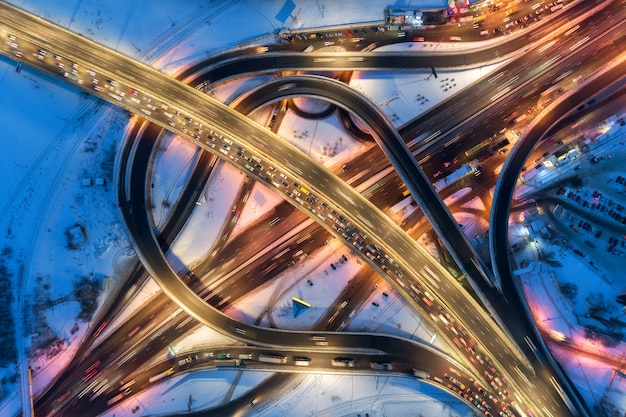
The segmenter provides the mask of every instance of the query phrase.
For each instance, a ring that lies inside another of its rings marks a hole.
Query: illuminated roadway
[[[113,76],[119,82],[120,79],[119,74],[117,74]],[[346,201],[344,201],[343,204],[340,205],[344,207],[346,206],[349,206],[351,204],[346,204]],[[139,85],[141,84],[137,82],[133,82],[132,85],[134,86]],[[239,121],[235,120],[229,120],[229,122],[237,123]],[[193,100],[189,101],[185,103],[189,105],[191,104]],[[368,214],[361,212],[363,213],[359,213],[363,216],[365,216]],[[315,180],[315,178],[310,176],[309,179],[314,180]],[[362,228],[363,224],[362,223],[361,225],[361,229],[368,229],[363,227]],[[207,112],[210,112],[210,110],[206,108]],[[144,79],[148,79],[151,77],[147,77]],[[310,188],[313,189],[314,188],[309,185]],[[225,116],[220,114],[220,117]],[[138,110],[134,109],[132,110],[136,111]],[[286,170],[286,172],[289,172],[289,170]],[[358,220],[354,222],[357,223],[358,221]],[[138,73],[134,72],[132,72],[136,74]],[[158,90],[158,87],[155,88]],[[115,101],[111,100],[112,101],[115,103]],[[168,89],[169,91],[169,87],[168,85]],[[93,52],[94,51],[90,52],[93,53]],[[190,97],[189,97],[190,99],[192,98]],[[163,122],[160,123],[163,124]],[[303,183],[305,182],[303,181],[302,181]],[[338,200],[340,200],[339,197]],[[55,49],[58,50],[60,49]],[[84,61],[79,61],[82,62]],[[122,67],[124,66],[119,66]],[[195,103],[198,104],[200,103]],[[187,113],[190,114],[192,113]],[[243,129],[243,124],[242,127]],[[294,155],[289,155],[292,156]],[[324,176],[320,177],[321,178]],[[406,269],[405,272],[406,274]],[[98,75],[100,75],[99,73]],[[174,102],[173,100],[172,102]],[[259,139],[258,137],[257,139]],[[355,210],[354,212],[356,212]],[[147,88],[146,89],[147,91]],[[206,146],[205,147],[206,149]],[[368,226],[369,228],[369,225]],[[380,230],[379,231],[380,233]],[[380,269],[379,270],[380,272]]]
[[[86,65],[91,71],[98,70],[90,77],[97,77],[98,81],[87,80],[88,85],[98,85],[103,97],[130,110],[150,116],[157,106],[165,111],[183,113],[178,117],[173,118],[179,126],[179,132],[189,139],[191,135],[187,127],[180,127],[184,119],[190,130],[199,124],[194,124],[189,117],[196,114],[204,114],[221,122],[225,129],[221,132],[235,140],[236,135],[228,131],[234,127],[241,130],[246,141],[240,143],[247,149],[259,148],[272,155],[272,160],[293,161],[301,166],[284,167],[272,162],[281,171],[289,174],[292,180],[298,177],[294,172],[301,170],[308,181],[297,179],[301,184],[319,196],[323,194],[317,191],[320,186],[328,190],[325,194],[332,196],[333,200],[328,202],[329,207],[342,208],[346,218],[361,226],[353,230],[368,230],[385,236],[388,242],[406,254],[403,258],[390,251],[397,265],[408,261],[415,265],[429,262],[434,270],[441,270],[422,249],[385,216],[372,209],[364,198],[326,171],[303,158],[298,151],[259,127],[254,123],[200,93],[140,64],[107,51],[70,33],[57,28],[49,33],[41,32],[42,26],[33,27],[33,23],[25,24],[19,30],[19,18],[13,18],[11,24],[11,30],[17,34],[22,45],[19,49],[36,67],[50,71],[46,60],[60,61],[52,55],[60,54],[65,64],[76,63],[84,72]],[[237,333],[238,338],[263,345],[311,345],[309,334],[303,333],[299,336],[291,332],[283,332],[246,326],[214,311],[180,282],[168,265],[158,263],[164,260],[158,246],[147,246],[155,241],[145,215],[134,216],[147,222],[139,227],[129,224],[131,230],[141,230],[135,243],[138,254],[145,261],[147,268],[161,285],[166,293],[182,305],[185,310],[203,322],[231,334]],[[329,345],[344,346],[347,337],[358,342],[359,336],[367,341],[366,346],[387,346],[389,338],[376,335],[351,336],[328,334]],[[134,91],[158,91],[162,102],[155,97],[149,100],[141,93],[125,99],[131,85]],[[196,123],[203,122],[202,138],[218,136],[218,132],[208,132],[209,121],[195,117]],[[138,205],[121,207],[123,211],[131,209],[136,213],[145,213],[145,206],[142,200]],[[163,103],[186,103],[187,109],[177,105],[176,111]],[[130,104],[133,97],[142,103],[141,110]],[[405,265],[397,269],[409,277],[411,270]],[[195,142],[204,148],[212,150],[204,140]],[[480,315],[482,309],[472,304],[470,309]],[[32,40],[38,47],[23,45],[28,39]],[[91,64],[85,65],[85,61],[77,56],[90,57]],[[507,345],[506,337],[498,337],[502,342],[499,348]],[[148,117],[165,127],[161,118]],[[419,257],[411,260],[409,256],[414,250]],[[34,59],[31,54],[43,56],[45,59]],[[123,74],[133,74],[128,80]],[[358,218],[346,213],[358,213]],[[226,142],[220,140],[223,149]],[[258,152],[259,157],[264,156],[262,152]],[[267,167],[271,163],[264,160]],[[495,331],[500,331],[491,323]]]
[[[189,304],[189,303],[185,303],[185,304],[188,308]],[[189,102],[191,101],[187,101],[187,104],[191,103]],[[132,73],[136,74],[138,73],[134,72]],[[134,87],[137,84],[133,84]],[[160,275],[158,274],[154,274],[158,276]],[[118,78],[119,80],[119,77],[115,77]],[[99,68],[98,65],[97,68]],[[311,189],[313,189],[312,186]],[[58,48],[57,50],[59,50]],[[370,224],[371,226],[371,223]],[[140,252],[141,254],[141,251]],[[179,295],[180,297],[180,294]]]
[[[73,58],[74,54],[90,56],[93,63],[91,68],[97,68],[102,92],[108,78],[102,77],[102,72],[108,72],[108,77],[117,81],[116,93],[122,85],[132,85],[135,90],[142,91],[157,90],[162,99],[169,103],[184,103],[190,109],[196,109],[197,114],[205,114],[223,123],[224,133],[233,128],[240,129],[246,141],[241,144],[247,149],[259,149],[258,155],[263,156],[263,151],[271,154],[272,162],[263,162],[266,166],[274,164],[293,179],[298,178],[297,171],[302,171],[304,178],[297,179],[299,183],[319,196],[326,195],[332,199],[327,202],[329,206],[337,208],[353,224],[352,229],[363,236],[363,241],[367,242],[365,235],[371,233],[380,236],[377,240],[399,251],[387,250],[390,255],[400,267],[393,268],[402,276],[412,276],[412,269],[406,265],[422,265],[427,264],[441,275],[445,275],[440,266],[390,220],[350,187],[307,158],[303,157],[299,151],[270,134],[254,123],[194,90],[142,65],[116,54],[114,59],[92,42],[78,38],[72,33],[58,30],[55,34],[45,35],[35,42],[47,51],[59,51],[66,61],[74,60],[82,64],[83,60]],[[493,334],[489,342],[500,348],[509,345],[507,338],[470,298],[459,298],[457,305],[469,302],[467,310],[483,316],[482,323],[489,323]],[[201,310],[207,313],[207,306],[185,287],[181,285],[181,290],[175,293],[165,289],[191,313],[194,303],[189,299],[197,299],[197,308],[192,315],[198,317]],[[251,330],[243,339],[260,343],[270,343],[256,335],[260,330]],[[64,37],[56,38],[54,47],[45,40],[53,38],[62,32],[74,42],[64,41]],[[386,272],[377,264],[364,256],[362,257],[384,276]],[[37,32],[33,33],[32,26],[26,25],[23,37],[37,36]],[[125,98],[116,103],[137,112]],[[300,166],[280,166],[276,161],[293,161]],[[205,141],[193,141],[204,148],[215,153],[213,149]],[[515,358],[517,351],[512,354],[511,362],[525,368],[524,363]],[[236,326],[232,324],[226,326],[211,320],[220,327],[232,331]],[[145,257],[149,256],[137,241],[139,255]],[[115,104],[110,95],[122,98],[119,94],[109,92],[104,97]],[[190,116],[195,112],[178,107],[177,111]],[[210,125],[209,120],[202,120],[204,127],[202,136],[206,137],[206,126]],[[180,133],[187,138],[191,135],[187,128],[182,128]],[[395,285],[405,297],[409,296],[403,286]],[[123,74],[133,74],[132,80],[125,80]],[[325,221],[323,225],[333,233],[334,229]],[[318,216],[307,210],[308,215],[319,221]],[[152,272],[158,281],[164,275]],[[187,116],[180,116],[175,123],[180,123]],[[160,119],[152,118],[162,125],[167,125]],[[465,326],[469,331],[474,326]],[[338,232],[339,239],[345,239]],[[388,271],[396,265],[389,265]],[[272,182],[262,181],[271,186]],[[206,316],[198,318],[206,321]],[[233,140],[238,135],[232,134]]]

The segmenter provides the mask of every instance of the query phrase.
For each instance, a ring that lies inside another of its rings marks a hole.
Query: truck
[[[430,376],[429,372],[413,368],[413,376],[416,376],[414,377],[422,379],[426,379],[430,378]]]
[[[261,362],[283,364],[287,362],[287,358],[285,356],[272,354],[271,355],[265,354],[260,354],[258,360]]]
[[[352,358],[348,358],[339,357],[335,358],[331,361],[332,366],[347,367],[353,367],[355,366],[355,362]]]
[[[181,367],[191,362],[191,357],[187,357],[178,361],[178,366]]]
[[[391,363],[384,363],[374,362],[370,362],[370,368],[376,370],[389,370],[389,371],[393,369],[393,367]]]
[[[519,123],[523,121],[527,118],[527,115],[525,114],[523,114],[513,120],[513,124],[515,124]]]
[[[222,367],[237,367],[241,365],[241,361],[238,359],[216,359],[218,360],[214,360],[214,362],[215,366],[219,368]]]
[[[172,368],[170,368],[165,371],[153,376],[149,378],[148,382],[151,383],[155,382],[165,377],[173,374],[174,373],[174,369]]]
[[[390,209],[391,213],[396,214],[401,211],[407,206],[414,202],[413,196],[409,195],[398,203],[391,207]]]

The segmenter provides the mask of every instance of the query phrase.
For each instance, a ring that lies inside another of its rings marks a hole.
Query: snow
[[[277,194],[273,193],[266,187],[262,184],[256,183],[254,186],[247,203],[244,207],[237,223],[230,235],[233,238],[250,225],[257,219],[270,212],[279,204],[283,201]]]
[[[70,362],[90,324],[77,319],[80,304],[69,296],[78,277],[102,283],[106,277],[112,277],[108,291],[100,287],[99,303],[113,290],[134,255],[118,214],[112,182],[115,154],[131,122],[125,112],[29,69],[14,72],[14,62],[2,58],[0,65],[0,122],[3,128],[2,145],[12,162],[1,164],[0,225],[4,233],[2,247],[11,249],[4,258],[13,278],[14,299],[13,312],[20,333],[22,311],[54,299],[57,304],[27,317],[27,326],[50,331],[56,340],[55,347],[29,354],[35,396]],[[296,12],[284,23],[274,19],[283,2],[256,4],[232,1],[208,7],[206,1],[189,1],[183,8],[163,0],[151,1],[148,8],[140,2],[108,1],[106,7],[94,0],[52,3],[39,0],[27,0],[17,5],[173,75],[191,63],[240,44],[272,40],[275,30],[379,21],[388,3],[375,0],[352,2],[299,2]],[[259,415],[288,414],[292,409],[321,416],[398,415],[419,409],[423,415],[471,416],[473,410],[454,396],[412,378],[301,374],[295,387],[286,387],[279,401],[259,405]],[[231,314],[247,322],[263,316],[262,325],[268,325],[268,312],[285,329],[310,328],[359,268],[359,261],[338,243],[331,243],[258,291],[231,307]],[[357,73],[350,84],[377,104],[397,127],[495,69],[495,64],[460,71],[440,70],[438,79],[428,78],[429,72],[399,73]],[[194,409],[217,405],[235,382],[234,398],[263,382],[272,373],[212,370],[175,377],[109,411],[108,415],[130,415],[137,406],[139,415],[186,411],[190,394]],[[219,237],[223,219],[230,209],[244,174],[224,163],[218,164],[182,234],[168,255],[189,266],[206,254]],[[302,120],[289,110],[278,133],[326,166],[335,166],[365,151],[367,147],[345,136],[334,115],[323,120]],[[434,330],[410,310],[405,302],[383,282],[346,325],[346,330],[377,331],[425,341],[433,340]],[[176,200],[197,150],[185,142],[167,133],[157,149],[151,176],[154,226],[159,229],[169,212],[166,202]],[[594,402],[604,392],[604,400],[623,410],[624,376],[612,377],[611,369],[598,358],[586,359],[560,353],[567,347],[556,343],[553,349],[572,374],[585,369],[585,390]],[[555,281],[527,278],[536,284],[526,288],[547,317],[561,317],[547,322],[553,331],[570,332],[567,337],[582,338],[570,306],[554,290]],[[234,233],[280,201],[266,188],[256,184]],[[200,328],[171,346],[176,354],[195,347],[237,343],[208,328]],[[270,77],[249,77],[214,86],[211,94],[225,102]],[[160,290],[150,279],[128,305],[124,315],[106,327],[100,341]],[[16,383],[3,384],[0,414],[17,415],[21,406]],[[466,44],[405,43],[394,48],[427,50],[465,48]],[[86,242],[72,249],[68,244],[67,230],[78,225],[85,231]],[[295,295],[314,305],[294,320],[289,300]],[[575,277],[580,259],[565,250],[567,277]],[[326,276],[325,266],[345,251],[349,261]],[[34,347],[33,337],[26,337],[20,355]],[[592,289],[609,297],[615,290],[603,285]],[[87,179],[105,178],[104,185],[81,185]],[[449,351],[443,338],[434,338],[433,346]],[[0,371],[8,379],[16,373],[10,366]],[[263,120],[262,109],[252,116]],[[474,201],[467,208],[481,209]],[[585,283],[577,281],[582,295]],[[622,346],[607,352],[618,354]]]
[[[356,72],[350,82],[350,86],[363,94],[376,104],[393,126],[400,127],[414,118],[416,114],[422,113],[444,100],[449,98],[479,78],[491,72],[503,63],[502,62],[481,67],[461,70],[437,70],[438,78],[430,77],[431,72],[422,70],[414,71],[410,73],[378,71],[374,72]]]
[[[287,382],[279,386],[279,394],[271,402],[262,400],[250,405],[251,411],[260,416],[284,416],[296,413],[305,415],[354,417],[368,415],[372,417],[407,415],[407,410],[419,410],[421,416],[471,417],[475,415],[470,407],[455,396],[433,385],[412,378],[365,375],[315,374],[291,374]],[[139,393],[101,416],[128,415],[134,408],[139,415],[153,415],[157,413],[180,413],[189,411],[188,404],[193,411],[222,404],[225,397],[237,398],[270,377],[271,373],[259,371],[212,371],[197,372],[168,379],[153,388],[154,393]],[[206,393],[200,396],[194,393],[199,391]],[[234,384],[235,390],[230,392]]]

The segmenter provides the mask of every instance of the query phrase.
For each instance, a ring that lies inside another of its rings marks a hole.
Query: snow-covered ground
[[[81,304],[70,296],[79,280],[95,283],[95,296],[100,304],[118,284],[134,254],[119,218],[112,182],[116,152],[130,122],[125,112],[27,68],[17,73],[13,62],[0,57],[0,125],[4,131],[0,141],[5,152],[0,172],[4,181],[0,187],[0,219],[3,259],[14,294],[12,308],[14,321],[26,317],[24,342],[33,372],[33,393],[38,394],[71,359],[90,323],[78,318]],[[222,2],[189,1],[182,7],[163,0],[144,2],[77,0],[66,2],[27,0],[12,3],[170,74],[176,74],[187,65],[242,43],[271,41],[275,30],[374,21],[379,21],[388,2],[373,0],[353,2],[302,1],[285,22],[275,19],[284,2]],[[261,415],[288,415],[294,407],[316,415],[402,415],[419,409],[422,415],[471,416],[472,409],[448,394],[410,378],[322,375],[307,375],[275,404],[258,404]],[[329,246],[278,279],[233,307],[233,315],[255,317],[269,310],[283,328],[308,328],[336,295],[359,267],[353,256],[330,280],[316,264],[333,258],[343,248]],[[398,74],[358,73],[350,84],[375,102],[395,125],[400,125],[494,69],[492,65],[464,71],[440,71],[437,81],[420,72]],[[236,379],[235,397],[264,381],[268,373],[212,371],[178,377],[134,398],[111,412],[117,415],[140,415],[186,410],[190,394],[195,408],[217,405]],[[221,220],[231,207],[235,192],[244,175],[222,163],[216,169],[182,235],[173,247],[171,255],[190,266],[207,252],[223,227]],[[334,116],[324,120],[303,120],[288,111],[279,134],[327,166],[339,164],[366,150],[344,133]],[[434,331],[407,308],[404,301],[383,285],[347,325],[347,330],[372,330],[430,341]],[[168,212],[167,202],[176,199],[196,149],[170,134],[166,136],[156,152],[152,180],[153,222],[160,226]],[[16,367],[10,364],[1,369],[0,414],[15,415],[21,407]],[[266,189],[257,185],[234,233],[279,200]],[[201,329],[172,346],[177,353],[198,345],[219,345],[236,343],[211,329]],[[262,82],[260,77],[230,82],[215,88],[213,95],[223,101]],[[129,304],[125,315],[131,315],[160,290],[151,280]],[[315,306],[294,320],[287,302],[294,294],[311,302]],[[72,247],[68,232],[77,225],[85,242]],[[423,44],[422,50],[462,48],[468,45]],[[625,385],[618,375],[607,394],[616,403],[614,392]],[[447,351],[445,342],[439,338],[433,344]],[[103,338],[119,323],[111,323],[102,334]],[[45,341],[52,341],[52,347],[34,349]],[[384,305],[380,300],[383,290],[390,294]],[[306,275],[316,283],[311,287],[305,284]],[[369,303],[379,298],[380,310]],[[599,384],[611,377],[602,372]],[[409,50],[415,44],[397,46]],[[25,316],[22,311],[36,311]]]
[[[296,374],[280,389],[278,398],[269,401],[263,400],[251,405],[246,414],[267,417],[300,415],[358,417],[410,416],[428,416],[471,417],[477,415],[456,396],[448,393],[435,386],[407,377],[370,376],[360,375],[349,376],[330,374]],[[224,403],[225,398],[236,397],[245,393],[271,375],[267,372],[251,371],[207,371],[179,376],[159,385],[153,389],[158,395],[142,393],[130,398],[101,416],[108,417],[128,415],[134,410],[136,415],[151,415],[165,413],[179,413],[199,410],[205,407],[214,407]],[[413,414],[415,410],[419,410],[419,414]],[[236,391],[230,392],[234,385]]]
[[[524,176],[528,179],[516,189],[516,197],[524,197],[530,190],[546,188],[563,178],[571,177],[574,170],[582,177],[580,184],[565,183],[563,199],[577,206],[577,202],[566,197],[568,191],[581,195],[579,210],[570,210],[551,204],[549,212],[530,210],[511,216],[510,240],[515,246],[514,266],[538,327],[543,334],[549,348],[588,402],[595,407],[601,404],[607,409],[626,410],[626,398],[621,371],[623,367],[626,348],[623,331],[626,320],[626,309],[615,300],[617,296],[626,292],[622,258],[624,251],[619,243],[624,239],[617,222],[611,228],[598,224],[594,219],[611,222],[610,216],[581,203],[586,200],[596,203],[601,200],[593,198],[593,191],[600,189],[604,196],[602,202],[615,208],[619,204],[626,205],[622,185],[616,182],[617,175],[626,175],[622,162],[626,155],[626,128],[614,122],[624,114],[618,114],[612,122],[589,126],[581,141],[573,141],[577,145],[583,145],[584,137],[592,138],[585,152],[562,160],[557,167],[547,166],[532,170]],[[616,251],[606,251],[609,237],[616,237]],[[598,163],[591,163],[592,157],[604,157],[609,149],[610,157]],[[586,230],[578,223],[587,221],[592,224],[592,229]],[[611,332],[615,333],[614,339],[603,335]]]

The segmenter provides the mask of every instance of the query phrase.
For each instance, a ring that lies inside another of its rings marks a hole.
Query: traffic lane
[[[380,338],[376,338],[373,342],[371,336],[356,336],[360,339],[364,339],[370,343],[370,345],[378,346],[380,345],[382,340]],[[345,346],[347,341],[352,339],[352,337],[350,337],[340,336],[338,341],[343,345]],[[394,344],[395,347],[398,344]],[[382,343],[383,345],[386,343]]]
[[[205,310],[207,306],[203,303],[198,301],[175,277],[171,275],[171,271],[167,263],[162,257],[158,248],[154,244],[150,242],[151,232],[145,216],[138,215],[129,223],[142,225],[142,231],[138,235],[144,237],[139,247],[144,249],[140,252],[148,254],[148,258],[157,260],[155,271],[152,273],[157,277],[165,276],[166,271],[171,278],[174,289],[173,295],[181,294],[180,298],[186,301],[182,304],[189,308],[196,308],[199,310]],[[238,325],[248,328],[253,328],[236,322],[220,315],[217,313],[211,323],[217,322],[222,329],[231,329]],[[267,340],[272,340],[276,344],[276,340],[289,339],[291,345],[295,342],[294,336],[286,332],[280,332],[262,329],[272,335]],[[143,190],[141,182],[142,175],[131,175],[132,190],[136,189]],[[143,205],[143,198],[136,198],[131,201],[132,212],[139,212]],[[375,346],[380,345],[380,339],[360,335],[355,338],[364,342],[371,343]],[[312,344],[308,335],[301,337],[301,342],[304,346]],[[280,337],[276,338],[274,333],[278,333]],[[332,340],[333,334],[327,336]],[[155,273],[156,271],[163,272],[163,274]],[[136,166],[141,168],[141,163]],[[136,195],[132,191],[131,196]]]
[[[421,56],[412,56],[407,54],[402,58],[394,57],[392,61],[381,52],[367,53],[360,52],[337,54],[311,53],[304,55],[300,53],[276,52],[270,52],[242,57],[229,57],[197,71],[196,74],[204,75],[209,83],[246,73],[266,71],[275,69],[312,70],[327,69],[331,70],[390,69],[390,60],[392,69],[407,70],[413,70],[417,68],[444,67],[462,66],[490,61],[496,56],[504,56],[518,51],[530,43],[548,36],[554,27],[561,27],[592,9],[596,5],[588,2],[578,2],[568,7],[566,11],[554,16],[548,25],[539,25],[526,33],[515,33],[504,43],[460,54],[442,54],[428,53]],[[357,61],[361,57],[364,61]]]
[[[395,168],[404,167],[404,172],[410,172],[403,175],[406,183],[409,177],[418,175],[415,171],[422,171],[412,165],[418,165],[410,163],[415,159],[411,156],[404,155],[404,164],[399,163],[400,158],[394,156],[400,153],[391,146],[401,146],[397,142],[402,142],[395,130],[391,128],[380,113],[364,103],[362,97],[357,97],[350,91],[325,79],[317,77],[296,76],[296,77],[265,84],[255,92],[257,98],[244,101],[250,106],[253,104],[258,106],[260,101],[259,97],[264,97],[268,101],[274,100],[280,97],[295,95],[313,95],[318,96],[322,94],[332,102],[338,104],[341,99],[347,108],[356,109],[358,116],[369,122],[373,129],[381,138],[379,145],[391,160]],[[430,193],[428,198],[421,198],[422,192],[418,193],[413,192],[420,203],[428,207],[427,214],[432,214],[431,219],[438,223],[443,232],[448,232],[445,227],[450,228],[457,223],[450,220],[452,216],[444,207],[443,203],[437,193]],[[422,190],[426,187],[432,187],[430,183],[422,174],[421,182]],[[462,233],[457,232],[454,238],[457,243],[466,240]],[[475,269],[472,262],[468,261],[464,263]],[[466,245],[465,253],[473,252]],[[243,112],[251,110],[248,108],[242,108]],[[396,139],[391,145],[391,137]],[[333,84],[337,88],[330,88]]]

